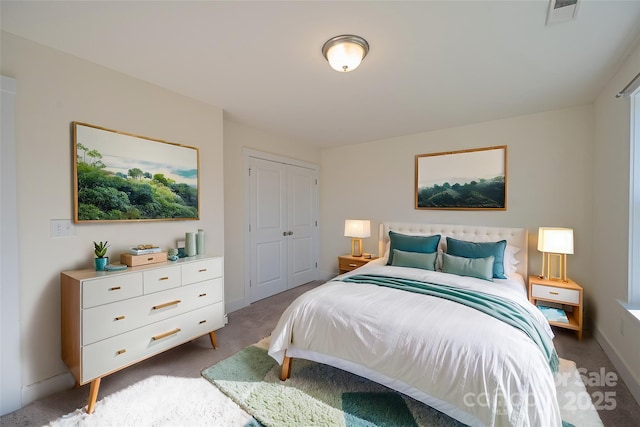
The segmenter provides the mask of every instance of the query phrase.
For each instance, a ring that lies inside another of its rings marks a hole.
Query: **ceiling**
[[[640,37],[640,1],[580,1],[576,20],[545,26],[548,1],[351,1],[347,2],[271,1],[110,1],[1,1],[1,29],[224,109],[227,119],[322,148],[375,140],[579,105],[592,102]],[[372,48],[360,67],[349,74],[333,71],[320,53],[323,43],[330,38],[343,33],[364,36]]]

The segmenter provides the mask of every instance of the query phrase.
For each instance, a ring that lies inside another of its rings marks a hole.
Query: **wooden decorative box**
[[[140,255],[135,255],[127,253],[122,253],[120,256],[120,261],[121,263],[131,267],[136,266],[151,264],[165,262],[167,261],[167,252],[159,252],[155,253]]]

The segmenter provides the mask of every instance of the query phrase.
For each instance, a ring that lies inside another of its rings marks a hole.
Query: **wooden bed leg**
[[[97,398],[101,380],[101,378],[97,378],[91,382],[87,412],[88,414],[92,414],[95,408],[95,406]]]
[[[217,339],[215,333],[215,331],[211,331],[209,334],[211,342],[212,345],[214,349],[217,349]]]
[[[283,382],[284,381],[289,378],[290,378],[291,372],[291,358],[285,355],[282,366],[280,378]]]

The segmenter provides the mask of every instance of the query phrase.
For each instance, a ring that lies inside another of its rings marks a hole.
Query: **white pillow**
[[[521,249],[513,246],[507,245],[505,249],[503,261],[503,265],[505,276],[509,277],[514,274],[517,270],[517,265],[520,262],[514,257]]]

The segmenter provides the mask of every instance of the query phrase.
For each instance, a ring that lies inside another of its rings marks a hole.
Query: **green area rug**
[[[371,381],[333,367],[300,359],[293,361],[291,378],[284,382],[279,379],[280,367],[267,353],[269,342],[267,338],[202,371],[202,375],[263,425],[270,427],[299,426],[322,426],[369,427],[408,426],[453,427],[465,425],[418,401]],[[562,413],[564,419],[576,425],[603,425],[594,409],[577,414]],[[561,371],[575,368],[575,363],[561,359]],[[585,389],[578,375],[576,383],[567,385],[577,387],[576,391]]]

